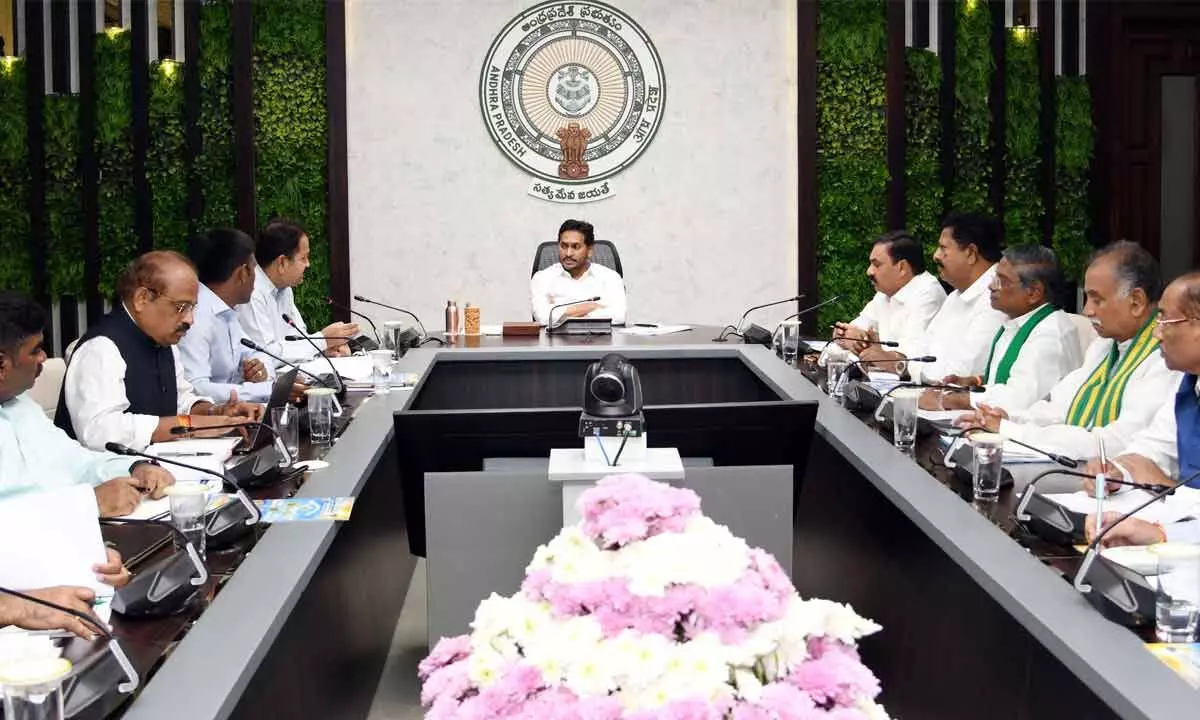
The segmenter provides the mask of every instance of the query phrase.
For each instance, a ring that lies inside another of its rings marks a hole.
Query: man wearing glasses
[[[184,256],[172,251],[153,251],[134,259],[116,282],[120,304],[82,337],[69,362],[54,423],[85,446],[99,450],[112,441],[140,450],[153,443],[174,439],[170,429],[180,425],[197,428],[201,434],[222,435],[224,430],[203,433],[203,428],[260,419],[263,406],[237,402],[216,405],[208,398],[198,396],[186,379],[176,346],[191,326],[200,286],[194,267]]]

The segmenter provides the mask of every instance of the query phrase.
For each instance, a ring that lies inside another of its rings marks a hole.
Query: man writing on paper
[[[949,393],[944,390],[926,389],[921,399],[921,409],[934,410],[968,409],[974,404],[985,403],[1015,410],[1023,409],[1046,397],[1058,381],[1079,367],[1082,362],[1076,328],[1067,314],[1055,307],[1053,299],[1061,283],[1061,275],[1055,254],[1048,248],[1033,245],[1007,248],[997,266],[990,288],[990,303],[993,308],[1004,313],[1007,319],[993,338],[984,371],[981,375],[965,377],[954,375],[943,378],[941,382],[965,386],[987,386],[984,393]]]
[[[1200,490],[1200,390],[1197,386],[1197,376],[1200,372],[1200,272],[1194,271],[1173,281],[1163,294],[1154,334],[1161,344],[1161,351],[1167,367],[1185,373],[1175,390],[1159,396],[1162,406],[1149,424],[1130,441],[1124,452],[1104,470],[1108,477],[1122,480],[1126,470],[1135,482],[1162,485],[1172,484],[1178,479],[1190,478],[1185,487]],[[1097,459],[1088,464],[1087,472],[1094,475],[1101,470]],[[1094,480],[1084,480],[1084,489],[1094,495]],[[1110,486],[1116,492],[1120,486]]]
[[[961,426],[979,426],[1050,451],[1077,458],[1094,457],[1098,439],[1102,438],[1111,453],[1120,453],[1138,431],[1146,426],[1179,381],[1179,374],[1168,369],[1153,331],[1162,284],[1157,262],[1146,250],[1132,242],[1120,241],[1098,251],[1091,260],[1085,275],[1085,304],[1083,312],[1101,336],[1087,348],[1082,366],[1065,377],[1051,389],[1049,398],[1020,411],[985,405],[955,421]]]
[[[254,239],[237,229],[218,228],[188,238],[188,256],[196,266],[200,287],[193,325],[179,344],[186,379],[200,395],[211,397],[220,402],[243,400],[258,402],[269,401],[273,387],[274,361],[259,356],[240,343],[245,336],[235,310],[249,301],[254,290],[257,270]]]
[[[875,239],[871,249],[866,274],[877,293],[850,324],[836,323],[834,336],[839,347],[859,357],[870,348],[878,348],[880,339],[899,343],[897,353],[907,353],[925,333],[929,324],[944,302],[946,294],[938,280],[926,271],[923,245],[902,230],[885,234]]]
[[[195,393],[185,377],[176,346],[192,325],[200,285],[193,266],[184,256],[172,251],[153,251],[131,261],[117,282],[118,306],[83,336],[69,361],[54,423],[89,448],[102,449],[112,441],[141,451],[154,442],[172,441],[171,428],[181,425],[199,429],[260,419],[264,407],[234,400],[219,405]]]
[[[94,486],[99,513],[103,516],[119,516],[133,512],[145,494],[158,499],[165,488],[175,482],[169,472],[145,460],[133,462],[128,457],[86,449],[52,424],[38,405],[26,395],[40,373],[46,358],[42,345],[47,314],[36,303],[16,293],[0,292],[0,503],[9,494],[65,485],[84,484]]]
[[[310,335],[306,325],[295,303],[293,288],[301,284],[309,264],[310,245],[308,234],[296,223],[281,219],[273,219],[260,231],[255,250],[257,263],[254,286],[250,301],[237,307],[237,315],[245,334],[256,344],[289,361],[301,362],[314,357],[313,342],[328,355],[350,355],[346,339],[359,335],[359,326],[354,323],[334,322],[319,332],[322,337],[310,341],[302,339],[291,341],[285,339],[289,334]],[[285,314],[297,325],[294,329],[282,319]]]
[[[991,307],[988,294],[1001,254],[1000,230],[996,221],[982,216],[954,214],[945,219],[934,258],[942,279],[954,288],[931,321],[925,334],[903,353],[888,351],[876,345],[868,345],[860,352],[860,360],[869,361],[884,370],[904,374],[907,356],[931,355],[937,358],[935,362],[921,364],[910,369],[914,378],[926,382],[937,382],[950,375],[968,376],[982,374],[993,338],[1005,320],[1005,315]]]
[[[613,270],[591,261],[595,241],[593,225],[579,220],[566,220],[560,227],[558,234],[559,263],[548,267],[534,274],[529,282],[532,311],[537,322],[549,326],[556,325],[567,318],[584,317],[609,318],[615,324],[624,324],[626,316],[626,297],[623,279]],[[557,308],[555,306],[598,296],[598,301],[588,301]]]

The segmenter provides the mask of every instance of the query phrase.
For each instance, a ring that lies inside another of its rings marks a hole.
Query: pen
[[[211,456],[214,453],[202,451],[174,452],[168,451],[166,452],[162,452],[157,455],[160,457],[204,457]]]
[[[1107,489],[1106,469],[1108,462],[1103,438],[1098,438],[1098,447],[1100,467],[1100,471],[1096,477],[1095,485],[1096,503],[1096,510],[1095,529],[1096,537],[1100,537],[1103,530],[1103,509],[1105,497]]]
[[[634,323],[635,327],[657,328],[659,326],[655,323]]]

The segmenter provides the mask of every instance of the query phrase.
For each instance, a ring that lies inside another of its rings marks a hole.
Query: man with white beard
[[[1095,457],[1098,437],[1103,439],[1110,456],[1123,452],[1133,436],[1149,424],[1162,405],[1180,383],[1181,374],[1167,369],[1154,333],[1163,284],[1156,260],[1143,248],[1129,241],[1118,241],[1098,251],[1091,260],[1085,276],[1085,315],[1091,320],[1100,337],[1089,346],[1082,366],[1056,383],[1048,398],[1020,411],[985,405],[955,421],[961,426],[983,426],[1002,435],[1077,459]]]

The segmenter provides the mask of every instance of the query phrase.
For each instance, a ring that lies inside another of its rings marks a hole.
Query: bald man
[[[222,405],[196,394],[185,377],[177,345],[191,326],[200,284],[192,263],[174,251],[153,251],[131,261],[116,283],[120,304],[82,337],[70,359],[54,423],[83,445],[100,451],[111,441],[141,450],[153,443],[179,438],[170,429],[180,425],[197,428],[201,436],[225,431],[202,432],[205,427],[234,424],[261,418],[263,406],[239,402],[235,393]]]

